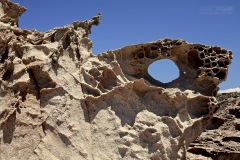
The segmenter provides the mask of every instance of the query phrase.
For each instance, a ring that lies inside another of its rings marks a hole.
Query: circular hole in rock
[[[173,61],[168,59],[163,59],[153,62],[148,68],[148,73],[155,79],[163,83],[167,83],[171,82],[179,77],[179,69]]]

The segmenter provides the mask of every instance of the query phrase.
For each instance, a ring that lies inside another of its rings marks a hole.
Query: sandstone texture
[[[53,29],[43,33],[32,30],[25,30],[18,27],[18,18],[26,9],[7,0],[1,0],[0,57],[0,160],[17,159],[28,160],[64,160],[99,159],[103,160],[118,159],[139,159],[164,160],[187,159],[188,149],[205,129],[209,121],[215,125],[213,115],[218,105],[215,97],[218,90],[218,84],[226,79],[228,68],[232,59],[232,52],[216,46],[189,43],[183,40],[172,40],[168,38],[148,43],[127,46],[117,50],[105,52],[96,56],[92,54],[92,43],[88,36],[91,32],[91,26],[99,24],[101,14],[82,22],[74,22],[70,25]],[[167,83],[163,83],[152,78],[148,72],[148,65],[160,59],[170,59],[178,66],[180,76],[174,81]]]
[[[240,160],[240,92],[235,92],[233,93],[224,93],[217,95],[217,99],[219,102],[213,117],[207,127],[205,131],[192,143],[191,143],[188,151],[190,152],[189,157],[192,155],[192,159],[196,159],[197,156],[201,156],[201,159],[206,159],[229,160]]]

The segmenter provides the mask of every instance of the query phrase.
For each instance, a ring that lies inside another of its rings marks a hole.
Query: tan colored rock
[[[18,26],[18,22],[19,16],[21,16],[22,13],[26,11],[26,8],[22,7],[17,4],[13,3],[9,0],[0,0],[0,25],[9,26],[9,25],[12,26]]]
[[[232,56],[231,51],[226,50],[219,47],[188,43],[183,40],[176,40],[166,39],[148,43],[128,46],[114,51],[108,51],[96,56],[92,55],[92,41],[87,37],[91,32],[92,25],[98,25],[101,14],[89,20],[82,22],[75,22],[71,25],[53,29],[45,33],[40,33],[34,30],[30,31],[17,28],[17,25],[8,26],[2,25],[0,33],[0,149],[0,159],[4,160],[15,159],[51,159],[153,159],[186,159],[188,146],[202,133],[212,115],[217,102],[214,97],[218,90],[217,85],[226,79],[228,67],[231,62]],[[147,72],[148,66],[155,61],[166,58],[174,61],[181,71],[178,79],[166,84],[153,79]],[[11,2],[5,1],[13,6]]]
[[[235,92],[233,93],[223,93],[218,95],[217,98],[219,102],[218,107],[215,109],[216,111],[210,121],[206,129],[190,146],[188,152],[192,153],[192,157],[198,156],[202,156],[205,158],[223,160],[236,160],[240,159],[240,92]],[[194,159],[196,158],[191,158]]]

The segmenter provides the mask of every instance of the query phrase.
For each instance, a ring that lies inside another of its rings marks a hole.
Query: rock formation
[[[231,63],[232,55],[231,51],[214,46],[208,46],[200,44],[192,44],[182,40],[172,40],[168,38],[148,43],[127,46],[117,50],[105,52],[96,56],[92,55],[92,43],[88,36],[91,32],[92,25],[98,25],[102,14],[83,22],[75,22],[71,25],[53,29],[43,33],[32,30],[25,30],[18,27],[18,18],[25,9],[7,0],[0,0],[1,7],[0,52],[0,160],[19,159],[28,159],[32,160],[43,159],[90,159],[150,159],[154,160],[161,159],[186,159],[188,147],[204,130],[210,120],[217,105],[215,96],[218,89],[217,85],[226,79],[228,67]],[[156,80],[148,74],[148,65],[160,59],[170,59],[177,65],[180,71],[180,77],[169,83],[163,83]]]
[[[190,152],[189,157],[193,157],[195,160],[197,156],[202,158],[200,159],[206,159],[229,160],[240,160],[240,92],[235,92],[233,93],[224,93],[217,95],[217,99],[219,102],[213,117],[208,125],[206,129],[197,140],[190,144],[189,151]]]

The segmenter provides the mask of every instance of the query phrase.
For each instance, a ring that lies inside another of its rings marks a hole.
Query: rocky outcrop
[[[231,62],[232,52],[215,46],[208,46],[200,44],[192,44],[182,40],[172,40],[168,38],[148,43],[127,46],[118,50],[105,52],[96,56],[92,55],[92,43],[88,36],[91,32],[92,25],[98,25],[101,14],[91,19],[83,22],[75,22],[71,25],[53,29],[44,33],[33,30],[29,31],[18,28],[17,25],[2,25],[0,32],[0,105],[0,159],[105,159],[186,159],[188,147],[204,130],[212,116],[217,104],[215,96],[218,89],[217,85],[226,79],[228,67]],[[180,71],[180,77],[169,83],[163,83],[152,78],[147,71],[149,64],[162,59],[170,59],[177,65]],[[5,12],[5,2],[10,6],[17,6],[9,1],[0,1]],[[18,16],[23,12],[18,6],[19,11]],[[2,20],[3,24],[9,23]]]
[[[204,159],[231,160],[236,160],[240,159],[240,101],[240,92],[235,92],[231,93],[224,93],[217,95],[217,99],[219,102],[213,117],[211,119],[205,131],[192,143],[191,143],[188,151],[191,153],[192,159],[196,159],[196,156],[200,156]]]
[[[18,26],[18,22],[19,16],[21,16],[23,12],[27,11],[25,10],[27,9],[18,5],[19,4],[12,3],[8,0],[0,0],[0,25],[7,26],[16,26],[16,27]]]

